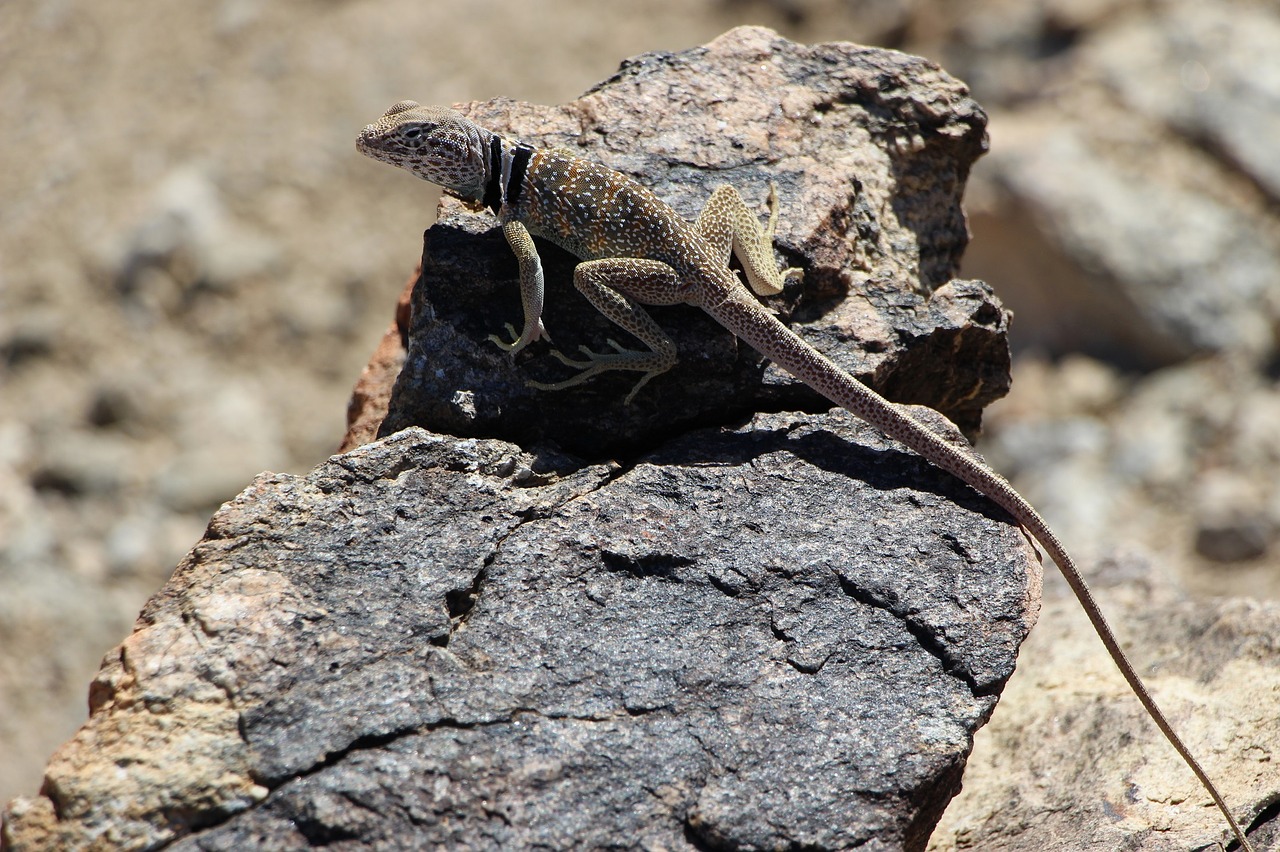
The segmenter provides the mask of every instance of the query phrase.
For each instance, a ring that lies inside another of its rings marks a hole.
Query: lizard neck
[[[496,215],[500,215],[503,207],[514,207],[522,194],[527,168],[535,149],[526,143],[512,143],[497,134],[490,134],[488,146],[489,150],[482,203],[490,208]]]

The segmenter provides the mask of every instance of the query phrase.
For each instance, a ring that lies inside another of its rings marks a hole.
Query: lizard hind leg
[[[581,370],[577,375],[557,383],[528,382],[530,386],[543,390],[560,390],[577,385],[604,372],[615,370],[634,370],[644,374],[623,401],[627,405],[650,379],[667,371],[677,363],[676,346],[643,308],[642,304],[658,305],[677,304],[684,301],[680,279],[671,267],[658,261],[633,258],[607,258],[580,263],[575,269],[574,284],[604,316],[639,339],[648,347],[648,351],[626,349],[612,340],[608,341],[614,352],[598,353],[584,346],[579,348],[586,356],[585,360],[573,359],[556,350],[551,354],[566,365]]]
[[[759,295],[773,295],[781,292],[788,278],[801,276],[803,271],[798,268],[777,269],[772,242],[778,214],[777,185],[771,182],[768,203],[770,213],[767,225],[763,230],[757,218],[734,187],[726,184],[717,188],[702,210],[695,225],[697,231],[712,247],[720,261],[727,266],[732,252],[742,265],[752,290]]]

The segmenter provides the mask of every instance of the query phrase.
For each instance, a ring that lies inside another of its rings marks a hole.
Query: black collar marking
[[[534,151],[533,147],[525,143],[519,143],[515,148],[512,160],[510,178],[507,188],[505,203],[514,206],[518,201],[521,193],[523,180],[526,174],[527,166]]]
[[[496,215],[502,204],[501,174],[502,170],[502,146],[500,137],[496,134],[492,134],[490,140],[490,176],[485,188],[483,199],[483,205],[490,207]]]

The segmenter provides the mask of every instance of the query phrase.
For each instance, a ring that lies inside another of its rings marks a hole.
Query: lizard
[[[761,296],[778,294],[802,269],[778,269],[772,248],[778,209],[776,186],[769,185],[769,217],[765,228],[732,185],[717,187],[693,224],[686,221],[648,189],[627,176],[562,149],[539,149],[486,130],[455,110],[404,101],[396,103],[357,136],[358,152],[409,171],[476,209],[490,208],[517,260],[524,321],[520,332],[508,324],[509,340],[493,334],[490,339],[513,356],[535,341],[549,338],[543,321],[544,275],[533,235],[551,241],[583,260],[574,269],[574,286],[608,319],[643,342],[648,350],[629,350],[610,339],[611,353],[580,347],[585,361],[554,351],[552,355],[579,373],[561,382],[528,384],[545,391],[573,387],[605,371],[632,370],[642,374],[623,402],[629,403],[649,380],[672,368],[678,359],[674,344],[643,306],[687,304],[701,308],[726,329],[811,388],[1000,505],[1048,553],[1066,579],[1114,663],[1150,717],[1211,797],[1245,852],[1252,852],[1251,844],[1215,784],[1173,728],[1124,651],[1072,557],[1041,515],[1004,477],[844,371],[783,324],[751,293],[728,263],[736,255],[752,291]]]

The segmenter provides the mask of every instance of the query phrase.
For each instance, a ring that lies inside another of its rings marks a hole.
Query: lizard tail
[[[730,331],[821,394],[983,494],[1004,509],[1048,552],[1077,598],[1114,663],[1150,717],[1215,802],[1245,852],[1254,850],[1212,780],[1173,728],[1126,655],[1074,561],[1048,524],[1009,482],[969,452],[949,442],[921,422],[846,373],[767,312],[744,292],[702,307]]]

